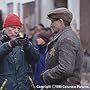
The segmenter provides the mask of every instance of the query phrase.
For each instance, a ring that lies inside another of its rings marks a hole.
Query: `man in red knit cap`
[[[19,36],[19,32],[23,31],[22,29],[23,26],[21,22],[19,17],[18,16],[14,14],[11,14],[7,16],[3,24],[3,30],[2,39],[0,41],[0,82],[1,88],[5,88],[5,90],[33,90],[33,89],[32,85],[33,86],[30,80],[31,80],[30,78],[32,74],[31,69],[31,64],[37,62],[35,61],[39,58],[38,57],[36,53],[35,49],[29,41],[27,37],[24,33],[25,32],[23,32],[23,36],[21,32]],[[4,85],[3,87],[3,83],[5,83]]]

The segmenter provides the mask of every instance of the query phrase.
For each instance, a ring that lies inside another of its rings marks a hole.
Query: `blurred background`
[[[73,14],[73,19],[71,25],[73,29],[77,34],[81,41],[83,48],[85,57],[84,55],[84,61],[82,71],[82,84],[86,85],[89,84],[90,86],[90,72],[89,74],[90,70],[90,25],[89,27],[90,21],[90,0],[0,0],[0,30],[2,30],[2,25],[3,21],[8,14],[13,13],[17,14],[21,19],[24,24],[27,31],[28,31],[32,28],[40,23],[42,23],[45,27],[49,27],[51,22],[47,19],[47,13],[51,11],[53,9],[59,7],[65,7],[69,9]]]
[[[73,13],[74,17],[72,23],[73,28],[78,29],[76,30],[80,30],[80,13],[82,13],[82,10],[79,9],[83,7],[80,7],[80,3],[83,1],[86,1],[85,2],[87,1],[83,0],[79,1],[81,0],[0,0],[0,11],[2,15],[3,19],[4,20],[7,15],[7,14],[14,13],[20,16],[21,19],[26,25],[28,29],[32,28],[36,25],[40,23],[44,24],[45,27],[50,26],[50,22],[47,18],[47,13],[53,9],[59,7],[65,7],[67,8]],[[81,3],[85,5],[83,6],[88,6],[87,4],[88,4],[90,3],[86,3],[86,5],[85,4],[84,2],[83,3]]]

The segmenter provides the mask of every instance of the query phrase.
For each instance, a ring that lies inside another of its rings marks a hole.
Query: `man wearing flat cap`
[[[46,85],[51,85],[53,86],[51,88],[51,90],[63,90],[67,90],[69,88],[68,90],[69,90],[73,90],[73,89],[74,88],[74,90],[78,90],[80,90],[80,89],[76,87],[78,84],[79,86],[80,84],[80,79],[81,81],[80,75],[82,59],[83,53],[82,54],[82,49],[80,43],[80,41],[76,34],[76,33],[73,32],[71,27],[70,24],[72,20],[73,16],[71,12],[66,8],[58,8],[56,9],[55,9],[49,13],[48,12],[48,17],[51,21],[51,29],[53,33],[54,31],[55,35],[53,39],[52,39],[48,45],[48,50],[46,60],[46,68],[45,72],[42,73],[41,77]],[[55,85],[65,85],[61,87],[62,88],[58,87],[58,89],[54,86],[53,85]],[[68,87],[66,87],[66,89],[63,87],[66,86],[70,86],[72,85],[75,86],[75,87],[71,88],[71,89]]]

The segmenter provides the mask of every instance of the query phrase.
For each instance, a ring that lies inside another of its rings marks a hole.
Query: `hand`
[[[3,31],[1,34],[1,39],[0,40],[2,43],[6,42],[10,40],[9,36],[7,36]]]
[[[20,38],[22,37],[17,37],[16,39],[12,40],[10,40],[10,45],[11,47],[20,46],[28,45],[29,40],[28,37]]]

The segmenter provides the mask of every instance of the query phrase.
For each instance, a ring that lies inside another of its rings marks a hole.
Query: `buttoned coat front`
[[[8,44],[8,42],[2,43],[1,41],[0,43],[0,85],[2,85],[6,78],[7,80],[7,81],[4,87],[5,89],[6,90],[33,90],[29,88],[31,87],[30,86],[29,75],[31,78],[32,74],[31,64],[36,62],[38,57],[37,56],[37,55],[31,43],[27,46],[26,47],[18,46],[14,47],[16,48],[11,48]]]

